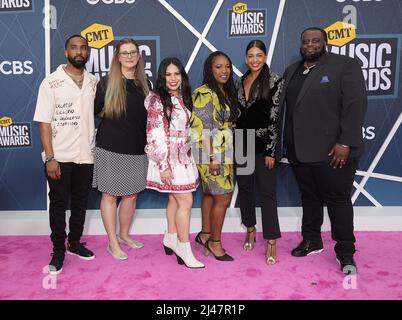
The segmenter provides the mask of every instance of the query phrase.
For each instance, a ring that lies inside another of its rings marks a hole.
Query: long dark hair
[[[270,71],[268,66],[265,62],[263,67],[259,74],[253,83],[250,89],[249,97],[254,97],[256,90],[258,90],[258,94],[257,98],[263,100],[269,100],[270,88],[269,82],[270,78]],[[255,47],[263,51],[265,55],[267,54],[266,45],[260,40],[253,40],[247,44],[245,53],[246,55],[251,48]],[[247,72],[246,76],[250,73]]]
[[[171,96],[166,85],[166,71],[168,66],[172,64],[178,68],[181,75],[181,87],[180,92],[185,106],[191,113],[193,106],[191,95],[191,86],[190,86],[187,74],[181,62],[178,58],[174,57],[169,57],[164,59],[163,59],[159,66],[158,71],[158,76],[156,82],[155,88],[155,92],[160,96],[163,107],[164,115],[170,124],[173,105],[171,100]]]
[[[205,84],[213,91],[217,94],[219,102],[222,108],[222,115],[220,115],[220,121],[224,122],[225,118],[225,104],[229,104],[230,111],[229,122],[233,121],[238,117],[239,113],[237,96],[233,78],[233,67],[232,62],[228,55],[220,51],[215,51],[209,55],[204,64],[203,79],[203,84]],[[223,94],[219,87],[215,78],[212,71],[212,66],[214,59],[219,56],[223,56],[228,59],[230,66],[230,73],[228,81],[224,84],[223,88],[226,94]]]

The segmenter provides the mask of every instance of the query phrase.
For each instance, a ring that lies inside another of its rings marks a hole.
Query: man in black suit
[[[308,28],[302,32],[300,53],[304,59],[289,66],[284,73],[285,84],[280,103],[280,123],[282,123],[282,136],[276,153],[278,160],[282,156],[287,157],[301,191],[303,212],[302,225],[303,241],[292,252],[293,256],[300,257],[323,251],[323,245],[321,237],[321,228],[323,221],[323,205],[327,206],[331,224],[332,238],[336,241],[335,252],[342,271],[346,274],[355,274],[357,270],[353,256],[355,252],[355,242],[353,222],[353,207],[351,201],[351,195],[355,173],[363,148],[362,127],[367,106],[367,97],[365,83],[361,68],[358,62],[348,57],[327,53],[326,49],[327,39],[326,32],[319,28]]]

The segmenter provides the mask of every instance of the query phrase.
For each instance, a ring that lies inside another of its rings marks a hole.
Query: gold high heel
[[[268,265],[272,265],[276,263],[277,262],[276,249],[276,240],[268,240],[267,242],[266,261],[266,262]]]
[[[245,251],[251,251],[254,247],[254,245],[256,241],[256,229],[254,226],[251,230],[247,230],[246,238],[244,243],[243,247]]]

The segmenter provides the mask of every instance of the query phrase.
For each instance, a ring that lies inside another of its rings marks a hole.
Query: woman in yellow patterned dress
[[[233,149],[232,124],[237,118],[239,114],[237,96],[233,79],[233,70],[230,58],[222,52],[218,51],[211,54],[204,63],[204,76],[203,85],[195,90],[193,94],[193,105],[192,134],[198,142],[198,146],[200,151],[197,164],[201,179],[203,191],[202,209],[202,231],[197,234],[196,243],[206,247],[206,253],[211,252],[218,261],[230,261],[234,259],[226,253],[221,244],[221,234],[226,211],[230,203],[234,187],[233,172]]]

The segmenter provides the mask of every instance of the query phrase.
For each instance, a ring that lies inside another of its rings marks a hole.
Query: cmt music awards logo
[[[361,63],[364,76],[369,97],[374,98],[395,98],[397,95],[397,83],[399,67],[399,57],[401,48],[399,35],[362,35],[356,36],[356,28],[354,25],[338,21],[325,29],[328,36],[328,51],[337,54],[348,56],[357,59]]]
[[[6,12],[27,11],[32,11],[33,9],[33,1],[31,0],[0,0],[0,12]]]
[[[97,79],[108,74],[110,69],[116,44],[121,38],[114,35],[112,27],[95,23],[90,26],[81,32],[82,36],[87,39],[90,47],[90,57],[86,65],[87,70],[91,73],[95,75]],[[141,54],[144,60],[145,72],[149,80],[153,83],[156,78],[157,68],[159,53],[159,43],[157,37],[139,37],[131,36],[138,43]]]
[[[228,37],[260,36],[264,36],[266,33],[266,18],[267,14],[265,9],[255,9],[249,10],[247,4],[241,2],[237,2],[232,8],[229,12],[228,21]]]
[[[12,118],[4,116],[4,117],[0,118],[0,149],[7,148],[16,148],[31,147],[31,123],[13,123]]]

